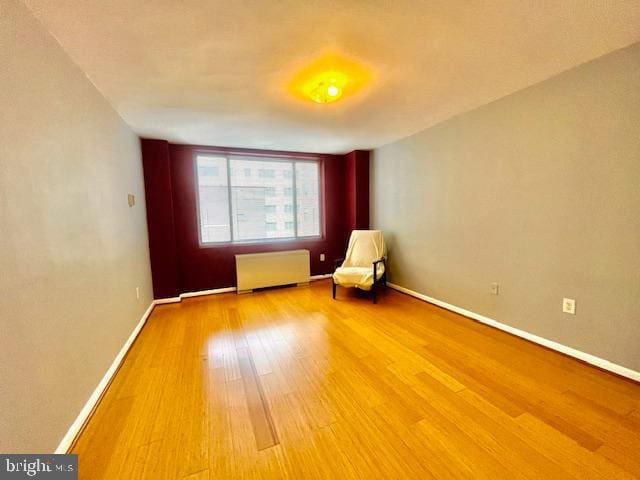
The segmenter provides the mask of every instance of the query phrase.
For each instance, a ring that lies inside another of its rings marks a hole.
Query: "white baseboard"
[[[170,297],[162,299],[155,300],[156,305],[173,303],[177,303],[181,302],[184,298],[188,298],[207,295],[235,292],[238,289],[235,287],[227,287],[215,289],[198,291],[183,293],[176,297]],[[311,281],[315,281],[324,279],[331,278],[332,274],[324,274],[320,275],[314,275],[309,277]]]
[[[636,371],[601,358],[575,349],[548,339],[502,323],[490,318],[414,291],[389,282],[386,284],[391,288],[419,299],[446,309],[472,319],[543,346],[575,358],[600,368],[635,381],[640,382],[640,372]]]
[[[157,305],[173,303],[179,303],[181,300],[181,296],[176,296],[178,297],[172,297],[154,300],[154,304]]]
[[[117,355],[107,371],[64,436],[54,453],[57,454],[63,454],[67,452],[80,432],[96,406],[132,345],[145,324],[156,303],[153,300],[149,306]]]
[[[153,302],[157,305],[173,303],[180,303],[183,299],[201,296],[217,294],[232,292],[236,292],[236,287],[226,287],[224,288],[214,289],[198,291],[182,293],[179,296],[160,299],[157,299]]]
[[[208,290],[189,292],[180,294],[179,298],[181,299],[195,297],[199,296],[216,294],[227,293],[236,291],[236,287],[226,287],[224,288],[212,289]]]
[[[310,280],[313,281],[315,281],[330,278],[332,277],[332,274],[322,274],[320,275],[316,275],[310,276]]]

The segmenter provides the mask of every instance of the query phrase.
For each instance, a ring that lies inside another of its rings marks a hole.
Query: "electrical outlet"
[[[135,195],[131,194],[128,194],[128,203],[129,207],[133,207],[135,204]]]
[[[576,307],[576,303],[574,299],[564,298],[563,299],[563,312],[566,313],[574,315]]]
[[[491,283],[491,294],[496,295],[500,294],[499,293],[499,287],[498,283]]]
[[[320,255],[320,261],[324,262],[325,260],[325,255],[326,254],[322,253]]]
[[[140,288],[138,287],[136,287],[136,298],[139,299],[140,299]]]

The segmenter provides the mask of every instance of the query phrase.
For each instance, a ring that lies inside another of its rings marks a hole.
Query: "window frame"
[[[214,248],[222,246],[281,243],[286,242],[300,242],[324,240],[325,223],[324,212],[324,163],[322,157],[298,155],[281,155],[265,153],[247,152],[233,152],[203,149],[193,151],[192,158],[194,177],[195,204],[196,214],[196,225],[199,248]],[[295,235],[288,237],[240,240],[234,240],[232,203],[231,192],[231,160],[235,158],[249,158],[256,161],[288,163],[292,165],[292,187],[294,229]],[[226,159],[230,240],[204,242],[202,238],[200,207],[198,164],[198,156],[206,156],[222,158]],[[317,165],[318,171],[318,201],[319,223],[319,234],[311,236],[298,236],[297,194],[296,181],[296,172],[295,167],[297,163],[312,163]]]

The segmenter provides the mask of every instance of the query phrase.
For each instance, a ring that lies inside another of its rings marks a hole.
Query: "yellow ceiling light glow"
[[[343,73],[334,71],[323,72],[312,78],[302,86],[303,90],[310,99],[317,103],[329,103],[339,100],[342,96],[343,90],[349,81],[348,77]]]
[[[334,54],[330,54],[321,57],[297,73],[289,86],[289,91],[298,98],[307,101],[311,100],[316,103],[323,104],[331,103],[354,94],[361,90],[363,86],[371,80],[371,74],[369,70],[356,62]]]

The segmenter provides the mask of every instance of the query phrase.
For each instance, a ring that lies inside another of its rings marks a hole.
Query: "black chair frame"
[[[374,304],[378,303],[377,302],[377,296],[378,290],[381,285],[386,288],[387,284],[387,257],[383,256],[381,259],[376,260],[372,263],[373,269],[373,276],[374,280],[373,284],[371,288],[372,299]],[[380,279],[377,279],[377,271],[379,263],[382,263],[384,267],[384,272]],[[332,298],[335,299],[336,297],[336,289],[337,285],[332,275]],[[334,261],[334,271],[344,262],[345,258],[341,258]]]

